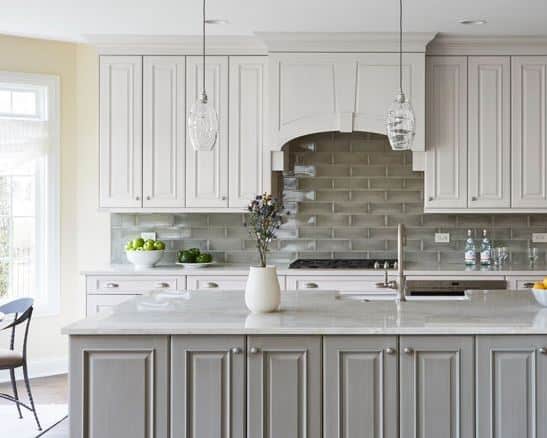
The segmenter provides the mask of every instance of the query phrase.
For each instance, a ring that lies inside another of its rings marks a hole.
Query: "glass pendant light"
[[[403,91],[403,71],[402,60],[403,50],[402,46],[403,36],[402,11],[402,0],[400,0],[399,35],[399,93],[387,111],[386,122],[387,135],[391,146],[393,150],[407,150],[411,148],[415,135],[415,115],[411,104],[407,99]]]
[[[205,84],[206,68],[205,61],[206,57],[205,50],[205,28],[206,24],[205,13],[205,0],[203,0],[203,50],[202,54],[203,58],[202,83],[203,87],[198,99],[193,105],[188,116],[188,131],[191,144],[196,151],[210,151],[215,145],[218,133],[218,117],[215,108],[208,100]]]

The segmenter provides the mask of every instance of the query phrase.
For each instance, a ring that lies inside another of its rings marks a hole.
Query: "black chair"
[[[33,310],[33,299],[29,298],[21,298],[10,302],[0,307],[0,312],[7,314],[14,314],[13,319],[5,326],[0,329],[4,331],[11,328],[10,349],[0,349],[0,370],[9,370],[14,396],[0,393],[0,398],[15,402],[19,415],[22,419],[21,406],[33,412],[37,424],[38,430],[42,430],[36,411],[31,391],[27,368],[27,342],[31,318]],[[15,377],[15,369],[22,366],[25,384],[30,402],[30,406],[24,403],[19,400]],[[26,322],[21,353],[14,351],[16,327]]]

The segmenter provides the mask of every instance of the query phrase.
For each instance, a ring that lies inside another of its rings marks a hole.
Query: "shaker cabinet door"
[[[171,437],[176,438],[244,438],[245,423],[244,400],[245,376],[245,338],[241,336],[181,336],[171,337]]]
[[[425,196],[425,210],[432,209],[467,209],[467,145],[467,57],[449,56],[431,56],[427,58],[426,73],[426,118],[427,122],[426,131],[426,152],[424,198]]]
[[[228,56],[208,56],[206,62],[206,87],[209,103],[213,105],[218,117],[219,129],[216,142],[212,150],[208,151],[195,151],[187,134],[186,161],[186,207],[228,207]],[[197,100],[202,91],[202,74],[203,70],[202,58],[198,56],[187,56],[187,82],[186,111],[188,116],[193,105]]]
[[[401,336],[400,341],[400,438],[474,438],[474,369],[473,336]]]
[[[321,438],[321,336],[249,336],[247,340],[247,438]]]
[[[145,56],[143,70],[143,208],[152,208],[185,207],[185,126],[185,56]]]
[[[262,192],[263,182],[262,156],[264,145],[264,130],[267,57],[257,56],[231,56],[230,61],[230,75],[229,93],[230,97],[229,136],[229,208],[239,207],[244,208],[257,194]]]
[[[477,336],[477,438],[547,438],[547,336]]]
[[[398,438],[398,371],[397,338],[393,336],[325,336],[323,344],[323,412],[324,438]]]
[[[100,56],[100,82],[99,139],[100,207],[107,208],[133,208],[142,206],[142,56]]]
[[[510,169],[511,165],[510,152],[510,110],[510,58],[506,56],[490,56],[486,57],[473,56],[469,58],[469,81],[468,158],[469,167],[468,190],[469,208],[499,208],[510,207]]]
[[[512,60],[512,184],[512,207],[519,208],[547,209],[547,137],[545,133],[547,126],[547,56],[514,56]]]

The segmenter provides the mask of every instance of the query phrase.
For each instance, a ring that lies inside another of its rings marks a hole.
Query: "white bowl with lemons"
[[[137,238],[127,243],[125,247],[126,256],[129,262],[133,264],[136,269],[146,269],[151,268],[157,264],[162,258],[165,248],[165,243],[161,241],[145,240],[141,238]]]
[[[535,282],[532,289],[533,294],[535,298],[538,303],[539,304],[544,307],[547,307],[547,277],[546,277],[541,281]]]

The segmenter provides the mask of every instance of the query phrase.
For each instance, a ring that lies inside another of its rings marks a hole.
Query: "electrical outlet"
[[[535,243],[547,243],[547,233],[532,233],[532,242]]]
[[[145,241],[148,240],[154,240],[155,242],[157,236],[156,232],[141,232],[141,239],[142,237]]]
[[[450,233],[435,233],[434,239],[435,241],[435,243],[449,243],[450,241]]]

